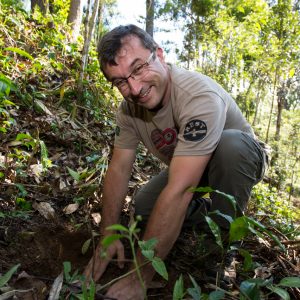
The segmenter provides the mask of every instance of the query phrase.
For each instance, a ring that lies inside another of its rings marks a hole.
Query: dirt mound
[[[67,226],[52,224],[44,224],[40,226],[35,225],[31,228],[27,228],[18,232],[14,230],[8,230],[2,237],[2,246],[0,250],[0,261],[3,268],[8,269],[4,266],[10,267],[14,264],[21,263],[20,269],[25,271],[31,275],[39,277],[49,277],[50,280],[54,278],[63,270],[63,261],[70,261],[73,269],[81,269],[87,264],[88,260],[91,256],[91,252],[82,255],[82,247],[84,243],[89,237],[88,231],[84,229],[75,230]]]

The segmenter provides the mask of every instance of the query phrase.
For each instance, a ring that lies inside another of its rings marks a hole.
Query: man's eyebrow
[[[142,61],[142,60],[141,58],[137,58],[133,60],[129,67],[129,68],[133,68],[133,67],[138,61]],[[125,77],[113,77],[109,79],[111,80],[109,81],[113,81],[119,79],[125,79]]]

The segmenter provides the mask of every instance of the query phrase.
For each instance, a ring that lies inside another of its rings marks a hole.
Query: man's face
[[[124,38],[121,49],[117,54],[115,60],[117,64],[116,66],[110,65],[106,65],[104,69],[107,78],[114,83],[119,81],[119,79],[127,79],[124,86],[119,89],[124,98],[148,109],[156,109],[166,104],[170,95],[170,81],[168,68],[164,60],[162,49],[158,48],[149,62],[143,69],[142,76],[136,79],[131,77],[127,78],[133,72],[134,74],[136,70],[147,61],[151,54],[150,50],[143,47],[138,37],[131,35]]]

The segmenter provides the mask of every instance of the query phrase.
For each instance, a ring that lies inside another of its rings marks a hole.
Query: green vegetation
[[[71,27],[67,24],[68,6],[61,0],[52,0],[52,11],[45,14],[38,10],[25,12],[19,0],[0,0],[0,210],[0,219],[2,228],[18,220],[31,220],[35,203],[43,200],[52,204],[58,211],[62,199],[68,203],[78,203],[83,214],[89,216],[93,204],[99,204],[102,183],[107,167],[114,134],[114,113],[118,105],[120,95],[111,89],[99,69],[95,45],[108,20],[99,20],[89,50],[88,63],[81,78],[84,34],[79,35],[76,41],[70,41]],[[274,259],[284,256],[292,257],[291,251],[299,251],[300,221],[300,168],[299,164],[300,102],[300,12],[299,1],[282,0],[278,1],[167,1],[156,9],[157,17],[173,20],[182,25],[185,33],[184,48],[178,50],[179,63],[213,77],[230,91],[260,139],[271,146],[270,165],[264,180],[254,188],[247,216],[231,219],[224,215],[231,223],[230,242],[255,237],[274,247]],[[260,278],[255,272],[259,265],[253,252],[241,248],[238,253],[244,258],[241,270],[244,280],[238,284],[239,298],[218,287],[209,293],[200,287],[195,276],[184,274],[178,277],[173,289],[173,300],[188,297],[195,299],[222,299],[230,295],[234,299],[262,299],[266,299],[275,293],[282,299],[289,299],[299,294],[299,278],[285,274],[280,277]],[[137,222],[128,227],[116,224],[111,228],[120,232],[103,241],[105,247],[116,239],[125,238],[132,253],[135,270],[140,268],[134,256],[134,248],[138,246],[148,261],[166,281],[170,281],[165,264],[154,254],[155,240],[140,241],[137,236]],[[65,262],[63,276],[58,283],[67,288],[60,291],[65,294],[73,292],[70,288],[75,280],[83,281],[83,277],[78,272],[71,275],[71,263]],[[140,147],[135,171],[157,169],[155,161]],[[21,265],[1,270],[0,287],[1,293]],[[218,243],[224,250],[224,255],[236,249],[222,244],[218,227],[208,215],[207,222]],[[87,289],[84,285],[82,291],[73,294],[79,299],[93,299],[99,290],[96,284]],[[74,220],[72,216],[65,217],[78,227],[88,219],[79,215],[80,220]],[[112,14],[111,1],[104,1],[104,8]],[[89,239],[83,248],[85,254],[93,239]],[[201,192],[214,192],[208,187]],[[235,200],[226,195],[233,206]]]

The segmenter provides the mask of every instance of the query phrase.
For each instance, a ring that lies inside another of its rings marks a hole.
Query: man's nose
[[[139,95],[142,88],[142,86],[141,82],[140,82],[136,80],[131,77],[127,78],[128,84],[130,88],[131,94],[136,96]]]

